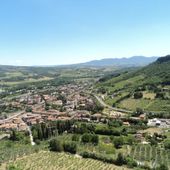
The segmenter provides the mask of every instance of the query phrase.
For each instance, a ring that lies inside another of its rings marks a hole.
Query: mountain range
[[[88,62],[77,64],[72,65],[74,66],[84,66],[101,67],[114,66],[129,67],[133,67],[144,66],[149,64],[157,60],[158,57],[153,57],[137,56],[132,56],[134,57],[127,58],[123,57],[125,58],[109,58],[98,60],[93,60]]]
[[[94,60],[82,63],[66,65],[44,65],[28,66],[31,67],[107,67],[111,66],[118,67],[140,67],[145,66],[157,60],[158,57],[153,56],[155,57],[136,56],[132,56],[134,57],[125,58],[127,57],[121,58],[107,58],[99,60]],[[0,68],[8,67],[12,68],[10,67],[14,68],[15,67],[11,66],[0,65]],[[23,67],[21,66],[16,66],[19,67]]]

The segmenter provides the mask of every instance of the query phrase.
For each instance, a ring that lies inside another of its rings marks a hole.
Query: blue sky
[[[0,64],[21,65],[51,65],[77,63],[95,59],[121,57],[128,57],[136,55],[155,56],[162,56],[170,53],[170,48],[169,44],[170,38],[170,0],[0,0]]]

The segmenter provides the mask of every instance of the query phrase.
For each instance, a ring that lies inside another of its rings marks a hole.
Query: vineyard
[[[27,156],[26,156],[20,159],[17,159],[13,164],[9,165],[7,165],[7,167],[11,166],[15,166],[17,169],[22,170],[27,170],[25,169],[34,170],[78,170],[76,169],[85,170],[128,170],[128,168],[124,167],[119,167],[112,164],[103,163],[103,162],[91,159],[85,159],[75,155],[73,155],[62,153],[57,153],[44,151],[42,152],[37,153]],[[5,170],[6,167],[4,167],[4,170]]]
[[[13,161],[20,157],[27,155],[29,155],[36,152],[40,151],[43,147],[44,146],[37,146],[33,147],[28,145],[29,146],[22,146],[22,145],[18,147],[14,146],[16,147],[12,147],[0,148],[0,164],[1,164],[5,162]]]
[[[148,145],[135,145],[137,146],[133,146],[131,150],[131,153],[130,153],[133,158],[138,161],[138,163],[142,165],[146,164],[153,168],[158,166],[158,165],[162,163],[162,164],[167,165],[170,169],[170,150],[166,150],[159,147],[156,147]]]

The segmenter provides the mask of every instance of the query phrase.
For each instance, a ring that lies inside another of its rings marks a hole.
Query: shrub
[[[26,110],[26,112],[32,112],[32,108],[31,107],[27,107]]]
[[[49,147],[51,151],[62,152],[63,150],[63,145],[61,141],[57,139],[53,139],[49,141]]]
[[[117,149],[121,147],[124,143],[124,141],[122,137],[117,137],[113,139],[113,142],[116,149],[117,147]]]
[[[132,159],[129,155],[126,159],[127,166],[130,168],[131,168],[137,167],[137,163],[134,159],[133,161],[133,157]]]
[[[95,135],[95,134],[91,136],[91,143],[98,145],[97,144],[99,143],[99,139],[98,135]]]
[[[165,139],[164,146],[166,149],[170,149],[170,139],[167,139],[166,141]]]
[[[89,143],[91,140],[91,134],[86,133],[86,134],[83,135],[81,139],[83,143]]]
[[[157,92],[156,94],[156,98],[165,99],[165,94],[162,92]]]
[[[143,93],[141,92],[135,92],[134,94],[134,98],[137,99],[139,99],[143,97]]]
[[[75,134],[72,136],[72,141],[79,141],[79,135]]]
[[[77,150],[77,144],[74,142],[67,142],[65,143],[64,144],[64,151],[67,152],[74,154],[76,154]]]
[[[8,168],[8,170],[22,170],[14,165],[10,165]]]
[[[108,163],[115,163],[115,160],[114,159],[107,156],[107,157],[102,155],[90,152],[84,151],[86,152],[81,153],[80,155],[84,158],[89,158],[101,161]]]
[[[91,134],[87,133],[83,135],[81,139],[82,142],[85,143],[92,143],[97,145],[99,141],[99,139],[98,135],[94,134]]]
[[[158,170],[168,170],[168,167],[166,165],[162,164],[160,166],[155,169]]]
[[[123,166],[121,165],[126,164],[126,161],[124,157],[121,153],[118,154],[115,164],[116,162],[116,165]]]

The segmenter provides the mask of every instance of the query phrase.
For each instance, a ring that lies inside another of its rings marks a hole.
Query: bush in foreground
[[[61,141],[57,139],[52,139],[51,141],[50,139],[49,146],[49,147],[51,151],[62,152],[63,150],[63,145]]]
[[[64,146],[64,151],[67,152],[74,154],[76,154],[77,150],[77,144],[74,142],[68,142],[64,143],[64,144],[63,148]]]

